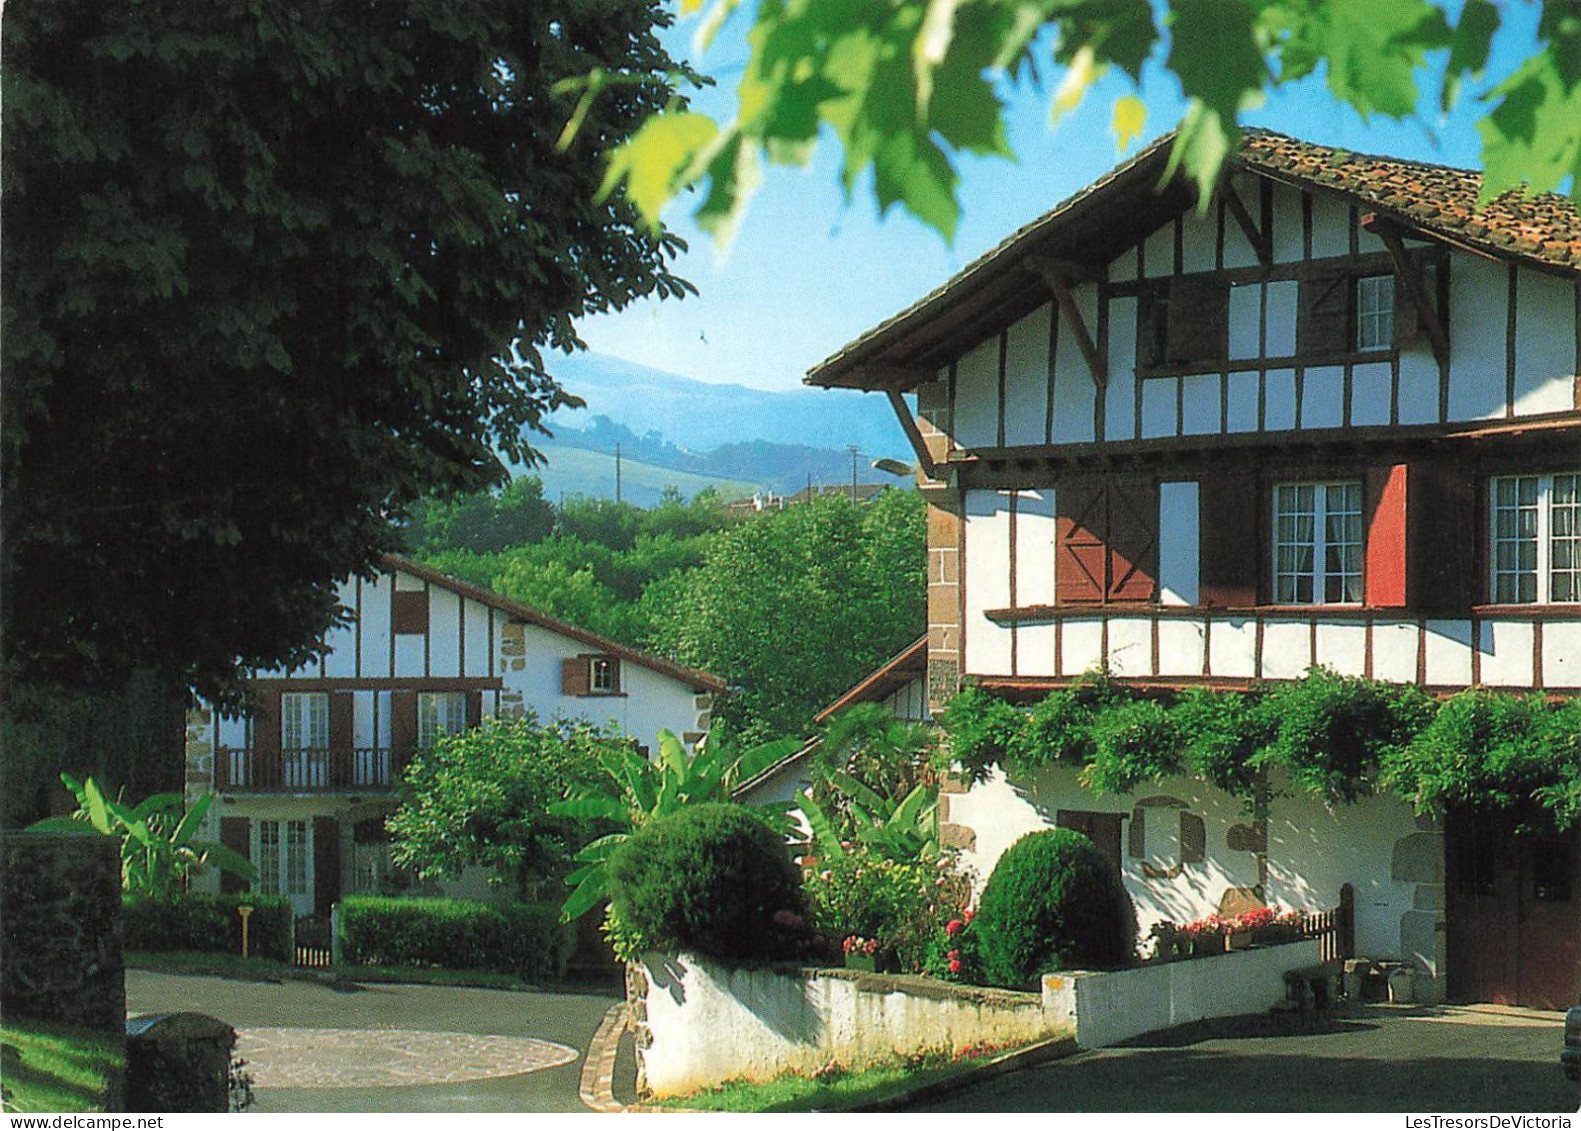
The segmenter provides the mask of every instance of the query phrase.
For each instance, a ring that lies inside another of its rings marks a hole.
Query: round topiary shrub
[[[1137,928],[1134,907],[1112,862],[1086,837],[1069,829],[1052,829],[1023,836],[1001,856],[982,894],[975,924],[987,981],[998,985],[1019,986],[1043,973],[1063,968],[1103,968],[1127,964],[1134,959]]]
[[[770,960],[792,956],[801,929],[804,908],[799,875],[782,837],[749,809],[737,805],[711,803],[688,807],[649,822],[616,849],[608,863],[612,909],[624,928],[655,949],[689,951],[713,958]]]

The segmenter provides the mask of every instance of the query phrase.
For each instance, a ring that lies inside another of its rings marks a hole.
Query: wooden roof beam
[[[849,373],[847,379],[857,387],[888,392],[894,390],[909,390],[934,379],[935,370],[884,362],[870,362],[858,366]]]
[[[1074,331],[1078,345],[1086,361],[1095,384],[1099,388],[1105,387],[1107,382],[1107,368],[1105,359],[1098,349],[1071,291],[1068,277],[1047,261],[1041,261],[1032,265],[1043,278],[1058,304],[1062,319]]]
[[[1268,233],[1258,228],[1232,184],[1226,181],[1222,187],[1222,194],[1229,212],[1241,229],[1254,250],[1261,265],[1268,268],[1272,265],[1272,251],[1271,240]]]
[[[893,388],[886,391],[888,399],[906,437],[916,455],[919,469],[927,480],[937,479],[936,466],[914,417],[901,392]]]
[[[1396,278],[1405,288],[1419,325],[1427,335],[1435,356],[1441,367],[1449,365],[1449,340],[1435,308],[1429,298],[1416,264],[1412,260],[1403,243],[1401,226],[1372,212],[1361,216],[1361,226],[1379,238],[1384,244],[1394,266]]]

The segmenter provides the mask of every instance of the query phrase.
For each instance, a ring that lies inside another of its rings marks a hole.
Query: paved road
[[[1416,1009],[1378,1006],[1320,1032],[1294,1032],[1262,1021],[1206,1024],[1138,1040],[1127,1047],[1095,1051],[992,1080],[917,1110],[960,1111],[1162,1111],[1569,1112],[1577,1110],[1578,1098],[1557,1067],[1563,1015],[1530,1011],[1500,1011],[1487,1007]]]
[[[194,1011],[218,1017],[252,1038],[260,1060],[255,1111],[529,1111],[586,1111],[577,1094],[583,1055],[601,1017],[616,998],[613,992],[549,993],[385,985],[338,987],[303,981],[260,982],[127,971],[128,1010],[132,1013]],[[317,1086],[283,1086],[276,1081],[294,1078]],[[418,1037],[403,1033],[461,1034],[453,1038]],[[512,1039],[492,1042],[477,1040],[480,1034]],[[378,1031],[364,1039],[345,1030]],[[322,1087],[331,1077],[348,1086]]]

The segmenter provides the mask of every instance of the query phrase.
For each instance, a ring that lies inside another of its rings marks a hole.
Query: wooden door
[[[1517,821],[1511,814],[1461,810],[1451,814],[1447,826],[1447,953],[1450,999],[1562,1009],[1581,1002],[1581,834],[1545,835],[1517,831]]]

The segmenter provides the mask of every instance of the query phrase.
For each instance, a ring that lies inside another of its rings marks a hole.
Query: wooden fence
[[[1303,933],[1319,940],[1322,962],[1340,961],[1355,956],[1354,926],[1355,918],[1355,891],[1350,883],[1342,885],[1338,907],[1327,910],[1307,913],[1302,918]]]

